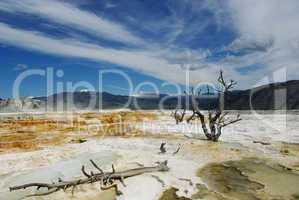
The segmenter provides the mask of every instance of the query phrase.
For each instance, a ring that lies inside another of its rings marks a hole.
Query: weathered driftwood
[[[81,170],[85,178],[69,181],[64,181],[60,178],[57,183],[50,183],[52,184],[44,183],[31,183],[13,187],[9,187],[10,191],[15,191],[34,187],[38,190],[46,187],[47,191],[29,195],[25,197],[44,196],[48,195],[62,190],[65,191],[70,188],[72,188],[72,195],[78,185],[89,184],[96,182],[100,182],[101,188],[102,190],[106,190],[111,188],[115,188],[118,195],[122,194],[118,189],[116,181],[118,181],[125,186],[124,179],[134,176],[140,175],[145,173],[158,172],[162,172],[169,171],[169,167],[167,165],[167,161],[161,162],[157,162],[157,165],[153,167],[142,167],[123,171],[119,172],[116,172],[114,167],[112,164],[112,172],[104,172],[94,161],[90,160],[91,164],[100,172],[98,173],[91,172],[87,173],[84,166],[82,166]]]

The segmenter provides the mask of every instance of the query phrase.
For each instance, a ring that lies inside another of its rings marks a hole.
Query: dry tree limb
[[[94,161],[90,160],[91,164],[101,173],[96,173],[90,172],[90,174],[87,173],[84,166],[82,166],[81,170],[85,178],[83,178],[71,181],[64,181],[60,178],[57,183],[47,184],[49,183],[31,183],[18,186],[10,187],[9,189],[11,192],[14,191],[31,188],[35,188],[38,190],[42,188],[48,189],[47,191],[34,194],[27,195],[26,197],[44,196],[60,191],[65,191],[70,188],[72,188],[72,194],[73,194],[77,186],[85,184],[90,184],[96,182],[100,182],[102,190],[106,190],[112,188],[116,189],[117,194],[122,194],[118,189],[117,181],[121,182],[124,186],[124,179],[134,176],[140,175],[145,173],[158,172],[164,172],[169,171],[169,167],[167,166],[168,162],[167,161],[161,162],[157,162],[157,165],[153,167],[142,167],[123,171],[119,172],[116,172],[114,167],[112,164],[112,172],[105,172],[99,167],[97,165]]]
[[[228,81],[230,82],[225,81],[223,76],[223,72],[221,69],[220,74],[218,78],[218,81],[223,88],[224,91],[222,92],[226,92],[233,88],[234,88],[235,85],[237,85],[237,82],[233,80]]]
[[[97,165],[93,160],[90,160],[90,161],[95,168],[99,170],[98,171],[102,174],[104,174],[103,170],[99,167]]]
[[[238,122],[242,120],[240,117],[240,115],[237,115],[236,119],[231,120],[227,122],[223,122],[221,125],[221,127],[224,127],[234,123]]]

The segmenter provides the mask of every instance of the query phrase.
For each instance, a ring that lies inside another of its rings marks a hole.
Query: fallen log
[[[115,188],[118,196],[122,193],[118,189],[117,180],[125,186],[124,179],[134,176],[140,175],[145,173],[160,172],[164,172],[169,171],[169,167],[167,165],[167,161],[161,162],[157,162],[155,167],[142,167],[123,171],[119,172],[116,172],[114,167],[112,164],[112,172],[105,172],[92,160],[90,160],[91,164],[97,169],[99,173],[94,173],[92,170],[90,173],[86,173],[85,166],[82,166],[81,170],[85,178],[69,181],[65,181],[59,178],[58,182],[49,184],[47,183],[31,183],[18,186],[11,187],[8,189],[12,192],[13,191],[31,188],[34,187],[38,190],[45,187],[48,191],[28,195],[25,197],[45,196],[62,190],[65,192],[67,189],[72,188],[72,193],[73,195],[75,190],[78,185],[89,184],[96,182],[100,182],[101,188],[102,190],[106,190],[111,188]]]

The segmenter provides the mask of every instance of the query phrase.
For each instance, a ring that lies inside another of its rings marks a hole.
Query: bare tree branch
[[[226,92],[233,88],[234,88],[235,85],[237,85],[237,82],[233,80],[230,80],[229,84],[228,82],[224,80],[223,73],[222,69],[220,72],[219,78],[218,76],[218,81],[223,88],[225,90],[221,92]]]
[[[234,123],[238,122],[242,120],[240,117],[240,115],[238,115],[236,119],[229,121],[225,123],[225,122],[220,126],[223,127],[224,127]]]
[[[101,175],[102,174],[104,173],[102,169],[99,167],[97,165],[93,160],[90,160],[90,161],[95,168],[99,171],[100,171]]]

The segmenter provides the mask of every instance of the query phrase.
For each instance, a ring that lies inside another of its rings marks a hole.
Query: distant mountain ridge
[[[228,94],[225,103],[225,108],[233,110],[290,110],[299,109],[299,80],[292,80],[287,82],[277,83],[273,83],[266,85],[261,86],[251,89],[239,91],[233,91]]]
[[[183,105],[191,105],[190,99],[183,95],[181,96],[171,96],[166,94],[152,95],[136,95],[132,96],[120,95],[116,95],[106,92],[94,92],[82,91],[80,92],[65,92],[52,95],[48,97],[22,98],[21,100],[6,99],[0,99],[0,111],[5,112],[14,112],[30,110],[45,110],[46,108],[50,108],[54,111],[69,110],[88,110],[111,109],[126,108],[134,110],[139,109],[158,109],[162,105],[164,109],[174,109],[179,105],[179,101]],[[230,110],[290,110],[299,109],[299,80],[294,80],[281,83],[274,83],[246,90],[238,90],[226,93],[224,102],[225,109]],[[219,99],[217,95],[216,96],[202,95],[199,99],[199,106],[203,109],[216,109],[219,105]]]

